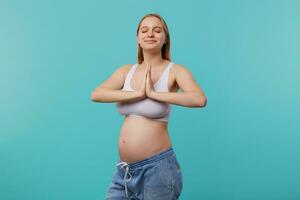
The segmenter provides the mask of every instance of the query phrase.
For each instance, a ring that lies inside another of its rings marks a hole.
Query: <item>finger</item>
[[[148,78],[148,71],[146,69],[145,80],[149,79]]]
[[[148,72],[150,76],[151,73],[151,65],[148,65]]]
[[[149,65],[147,63],[146,69],[146,73],[150,72],[149,71]]]
[[[148,70],[146,69],[144,74],[144,78],[146,78],[148,75]]]

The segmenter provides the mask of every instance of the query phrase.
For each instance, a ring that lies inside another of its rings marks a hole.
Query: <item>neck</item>
[[[161,51],[153,52],[149,52],[143,51],[144,60],[143,63],[148,64],[154,67],[159,65],[164,62],[164,61],[161,55]]]

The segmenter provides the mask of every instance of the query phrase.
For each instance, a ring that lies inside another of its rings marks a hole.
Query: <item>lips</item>
[[[156,42],[156,40],[145,40],[145,42]]]

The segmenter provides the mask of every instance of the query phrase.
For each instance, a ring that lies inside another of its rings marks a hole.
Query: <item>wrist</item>
[[[155,93],[157,93],[153,90],[152,90],[148,92],[147,95],[148,97],[154,99],[155,97]]]
[[[144,92],[140,90],[136,91],[134,91],[138,99],[142,99],[146,97],[146,96],[145,92]]]

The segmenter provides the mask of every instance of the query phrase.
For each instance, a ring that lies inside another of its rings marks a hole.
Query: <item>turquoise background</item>
[[[237,1],[191,1],[149,1],[143,0],[115,1],[70,1],[64,0],[46,1],[30,0],[26,1],[2,0],[0,4],[0,112],[0,200],[90,200],[103,199],[115,168],[115,162],[118,157],[117,142],[123,118],[116,112],[115,103],[95,103],[90,100],[92,90],[111,75],[114,70],[125,63],[136,63],[136,28],[141,17],[150,12],[157,12],[165,18],[171,34],[171,57],[173,62],[184,65],[191,71],[208,98],[207,106],[203,108],[192,108],[173,106],[169,127],[172,143],[182,168],[184,183],[181,200],[300,200],[300,145],[299,126],[300,104],[299,80],[300,72],[300,25],[300,1],[259,0]]]

